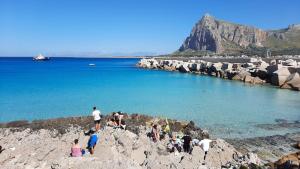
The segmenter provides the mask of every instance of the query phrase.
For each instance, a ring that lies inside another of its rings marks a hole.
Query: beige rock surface
[[[35,168],[49,168],[56,169],[67,168],[90,169],[94,168],[117,169],[131,168],[129,169],[142,168],[188,168],[219,168],[223,165],[230,163],[238,163],[234,158],[234,154],[242,155],[229,144],[223,140],[217,139],[215,144],[211,148],[207,156],[206,165],[202,165],[204,152],[200,147],[195,147],[192,155],[184,153],[175,154],[166,151],[166,146],[169,140],[163,140],[157,143],[153,143],[146,135],[146,131],[143,127],[138,135],[128,131],[107,127],[98,133],[100,139],[95,149],[95,154],[91,155],[87,154],[82,157],[69,157],[70,149],[72,143],[75,138],[78,138],[80,144],[83,148],[87,145],[88,138],[79,127],[70,127],[66,133],[62,135],[57,135],[57,132],[43,129],[35,131],[28,129],[21,131],[15,131],[5,128],[0,129],[0,144],[6,149],[0,155],[0,164],[1,168],[10,169],[24,168],[28,169]]]

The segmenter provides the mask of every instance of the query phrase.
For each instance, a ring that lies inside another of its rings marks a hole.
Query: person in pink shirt
[[[78,139],[75,139],[73,144],[71,148],[71,156],[74,157],[80,157],[86,152],[82,149],[81,149],[80,145],[78,143]]]

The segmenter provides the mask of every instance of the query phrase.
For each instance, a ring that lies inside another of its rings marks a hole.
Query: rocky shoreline
[[[5,149],[0,155],[0,165],[6,168],[97,168],[174,168],[238,168],[242,167],[257,168],[259,164],[262,168],[270,168],[273,164],[267,164],[271,161],[276,161],[279,157],[287,155],[290,153],[296,153],[297,149],[288,147],[300,139],[300,133],[281,136],[273,136],[261,138],[222,140],[224,139],[216,139],[208,155],[205,165],[203,165],[203,159],[204,151],[199,147],[195,147],[192,154],[183,153],[177,154],[167,152],[166,147],[168,142],[168,138],[155,143],[150,140],[146,134],[150,130],[150,126],[153,121],[163,125],[166,120],[143,115],[135,114],[125,116],[127,126],[127,130],[115,129],[109,127],[105,127],[105,121],[110,116],[105,116],[102,121],[102,130],[98,133],[100,137],[100,141],[96,147],[95,154],[77,158],[69,157],[71,143],[75,138],[79,139],[82,146],[86,145],[88,138],[83,132],[94,126],[92,117],[74,117],[32,121],[18,121],[0,124],[0,145]],[[174,120],[169,120],[169,124],[172,132],[183,132],[186,130],[190,131],[193,138],[201,139],[205,136],[209,136],[207,132],[198,127],[192,122],[185,122]],[[268,156],[264,156],[263,152],[270,150],[272,155]]]
[[[178,71],[184,73],[190,73],[206,75],[232,80],[236,80],[252,84],[270,84],[279,88],[300,91],[300,63],[295,60],[291,59],[284,60],[276,59],[262,60],[264,59],[259,58],[239,59],[239,61],[234,63],[234,59],[230,58],[226,62],[226,58],[218,59],[214,59],[207,61],[207,59],[173,59],[151,58],[145,58],[140,60],[137,64],[138,67],[149,69],[158,69],[170,71]]]

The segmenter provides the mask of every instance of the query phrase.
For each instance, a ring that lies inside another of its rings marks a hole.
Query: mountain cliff
[[[178,52],[183,52],[196,51],[201,52],[223,54],[239,54],[243,53],[250,54],[265,54],[267,51],[274,52],[277,54],[300,54],[300,25],[292,25],[285,29],[268,31],[265,31],[261,29],[250,26],[232,23],[216,19],[210,15],[206,14],[202,18],[194,27],[191,32],[190,36],[186,38],[186,39],[180,48]]]

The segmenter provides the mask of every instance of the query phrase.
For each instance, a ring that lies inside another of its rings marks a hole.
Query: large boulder
[[[176,69],[176,68],[172,66],[164,65],[163,69],[169,71],[175,71]]]
[[[252,63],[246,63],[242,65],[242,67],[247,68],[254,68],[256,66]]]
[[[255,77],[253,77],[250,75],[246,75],[244,79],[244,82],[247,83],[252,83],[252,82],[254,78]]]
[[[206,70],[207,68],[207,62],[203,61],[202,63],[201,61],[200,68],[201,73],[202,72]]]
[[[190,69],[189,69],[187,64],[184,64],[180,66],[179,69],[180,72],[185,73],[190,72]]]
[[[224,71],[231,71],[233,67],[233,64],[231,63],[223,63],[222,67],[220,68]]]
[[[282,63],[284,66],[291,66],[296,67],[297,66],[297,62],[296,61],[292,59],[289,59],[285,61]]]
[[[270,61],[270,65],[276,65],[277,64],[276,59],[274,59]]]
[[[236,75],[232,77],[232,80],[239,80],[244,81],[245,77],[247,76],[251,76],[251,74],[245,70],[241,70],[241,71],[236,74]]]
[[[271,75],[276,71],[279,69],[281,69],[283,66],[280,64],[276,64],[278,65],[271,65],[266,68],[268,74]]]
[[[300,165],[300,153],[298,152],[299,153],[295,153],[287,155],[281,158],[281,159],[274,163],[274,164],[273,168],[282,169],[299,169]]]
[[[259,77],[261,79],[267,79],[268,75],[268,73],[266,69],[258,69],[255,73],[257,77]]]
[[[241,69],[242,65],[239,63],[233,63],[232,68],[232,70],[236,71]]]
[[[287,79],[289,80],[285,83],[290,86],[291,89],[300,91],[300,77],[299,73],[295,73],[291,74]]]
[[[223,63],[219,62],[217,63],[215,63],[211,66],[216,67],[214,68],[218,71],[220,71],[223,65]]]
[[[287,87],[283,87],[283,83],[284,85],[286,81],[288,76],[292,75],[291,74],[288,68],[287,67],[283,67],[277,70],[278,71],[273,72],[271,79],[271,84],[285,88]]]
[[[202,66],[198,63],[193,63],[193,65],[192,63],[190,67],[189,67],[191,71],[199,71],[200,70],[200,66]]]
[[[257,84],[262,84],[265,82],[262,80],[258,77],[253,77],[249,75],[246,75],[244,79],[245,84],[246,83]]]
[[[258,68],[261,69],[265,69],[270,65],[264,61],[261,61],[259,64]]]
[[[250,58],[250,62],[253,63],[255,63],[259,61],[257,58]]]

